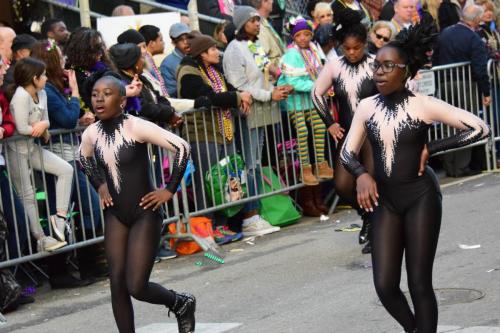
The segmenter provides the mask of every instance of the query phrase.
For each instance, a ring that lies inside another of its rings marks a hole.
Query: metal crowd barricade
[[[178,133],[192,145],[191,160],[193,166],[186,174],[173,200],[164,206],[164,224],[176,223],[176,233],[170,233],[165,237],[181,240],[194,240],[205,246],[191,229],[190,218],[202,215],[212,217],[217,221],[222,216],[218,212],[247,204],[278,193],[286,193],[304,186],[301,181],[301,173],[295,127],[290,116],[290,111],[271,112],[271,108],[278,108],[277,104],[255,102],[253,112],[266,114],[266,125],[252,129],[246,116],[237,110],[230,110],[232,127],[222,117],[229,111],[216,108],[192,110],[183,114],[184,122]],[[9,230],[11,246],[6,248],[7,260],[0,263],[0,268],[35,260],[52,254],[71,251],[103,241],[103,216],[101,208],[95,211],[82,209],[85,203],[92,202],[93,190],[85,176],[80,182],[74,181],[72,200],[75,204],[75,212],[72,225],[73,243],[51,253],[38,253],[29,230],[29,221],[26,211],[20,211],[14,203],[17,194],[14,188],[7,162],[7,173],[2,173],[6,186],[2,186],[2,197],[7,196],[11,201],[10,207],[1,207],[3,212],[10,208],[14,217]],[[494,143],[500,141],[500,131],[499,112],[500,98],[497,63],[490,62],[489,67],[492,85],[492,106],[486,108],[482,107],[477,87],[473,81],[469,63],[463,63],[431,68],[436,78],[435,96],[449,103],[470,111],[484,119],[492,129],[491,137],[475,144],[484,146],[488,170],[496,169],[496,151]],[[75,181],[81,168],[77,159],[77,150],[82,129],[51,131],[52,136],[48,145],[42,146],[72,162]],[[28,181],[38,188],[37,214],[43,218],[48,216],[55,211],[52,203],[54,194],[51,177],[44,172],[43,163],[41,172],[32,172]],[[157,187],[163,187],[171,171],[171,157],[158,147],[150,146],[151,174]],[[219,175],[230,175],[246,185],[247,193],[253,188],[252,194],[240,198],[231,196],[229,183]],[[453,135],[456,131],[443,124],[434,124],[429,131],[429,139],[440,139]],[[13,150],[7,148],[7,143],[14,145],[28,142],[23,135],[2,140],[5,159],[19,158]],[[334,167],[335,144],[326,131],[325,136],[325,156],[330,166]],[[256,160],[255,168],[239,167],[235,159],[227,158],[237,153],[244,159]],[[282,182],[278,188],[263,175],[271,169]],[[218,175],[214,180],[206,177],[216,164],[220,164]],[[31,149],[38,149],[42,147],[39,143],[28,141]],[[306,94],[294,102],[305,106]],[[315,145],[310,145],[311,155],[317,156]],[[53,234],[49,222],[45,233]],[[270,186],[270,190],[263,191],[265,183]],[[28,154],[26,158],[31,165],[32,156]],[[222,199],[214,203],[218,194]],[[301,110],[298,105],[292,105],[296,110]],[[215,187],[219,189],[219,194],[215,193]],[[234,174],[234,170],[241,171]]]
[[[490,107],[490,117],[493,121],[490,124],[492,132],[492,137],[493,143],[491,148],[491,152],[493,163],[493,169],[498,169],[499,164],[497,155],[500,148],[500,80],[500,62],[497,60],[490,60],[488,63],[488,72],[490,76],[491,87],[491,91],[492,103]]]
[[[468,146],[446,151],[439,154],[444,154],[451,153],[455,151],[470,149],[477,146],[484,146],[484,150],[487,170],[490,171],[496,167],[496,163],[492,163],[494,156],[492,150],[492,144],[494,136],[494,132],[493,128],[499,125],[494,116],[494,109],[497,109],[493,104],[488,107],[483,106],[477,84],[473,78],[471,67],[469,62],[458,63],[433,67],[431,70],[435,75],[436,89],[434,96],[452,105],[469,111],[484,120],[492,129],[491,135],[487,138]],[[446,125],[439,123],[432,126],[429,132],[429,140],[440,139],[456,134],[458,130]],[[496,76],[491,77],[492,87]]]

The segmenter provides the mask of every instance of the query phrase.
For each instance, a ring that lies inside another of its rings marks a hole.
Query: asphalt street
[[[198,332],[210,333],[287,332],[354,332],[401,332],[400,328],[379,303],[373,287],[370,255],[361,255],[361,248],[357,243],[357,232],[340,232],[334,230],[360,222],[354,211],[344,210],[332,215],[328,221],[306,219],[277,233],[258,238],[251,242],[237,242],[224,247],[227,262],[223,265],[201,267],[194,265],[202,256],[195,255],[162,262],[156,265],[151,279],[177,291],[189,291],[196,295],[198,300],[197,314]],[[439,323],[441,332],[500,332],[500,174],[490,174],[467,181],[449,184],[443,188],[444,213],[434,272],[434,286],[439,297],[440,306]],[[0,327],[0,332],[79,333],[116,332],[112,314],[108,281],[102,281],[91,286],[78,289],[49,291],[46,285],[36,296],[36,302],[6,316],[8,323]],[[134,301],[137,331],[141,333],[175,332],[175,316],[168,317],[164,307]],[[402,290],[407,291],[406,279],[403,273]]]

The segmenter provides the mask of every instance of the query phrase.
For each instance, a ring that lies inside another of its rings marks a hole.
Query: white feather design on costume
[[[383,155],[382,158],[386,175],[390,178],[394,164],[395,152],[399,134],[406,128],[418,127],[419,121],[412,119],[406,111],[408,106],[408,102],[407,98],[404,102],[394,106],[394,110],[390,110],[381,103],[376,103],[375,111],[371,117],[369,126],[375,126],[375,133],[378,133]]]
[[[341,67],[340,78],[343,82],[345,86],[345,90],[347,94],[351,108],[351,112],[354,113],[359,103],[359,91],[363,82],[367,79],[372,79],[372,72],[368,65],[370,58],[367,58],[365,62],[357,67],[353,67],[345,62],[348,60],[340,61]]]
[[[134,140],[124,130],[122,122],[115,130],[113,134],[110,135],[101,128],[102,124],[99,124],[98,129],[98,134],[96,140],[96,146],[105,164],[112,179],[114,187],[117,193],[119,193],[121,189],[121,175],[119,169],[119,159],[118,155],[122,147],[133,144]]]

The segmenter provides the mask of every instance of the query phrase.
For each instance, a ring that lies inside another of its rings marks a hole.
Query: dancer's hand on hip
[[[358,177],[356,181],[357,200],[360,207],[368,212],[373,212],[374,206],[378,206],[378,200],[379,196],[376,183],[374,179],[368,173],[364,173]]]
[[[422,176],[425,170],[429,157],[429,152],[426,144],[424,147],[421,153],[420,160],[420,165],[418,173],[418,176]]]
[[[114,205],[113,202],[112,198],[109,192],[109,190],[106,183],[104,183],[100,185],[98,189],[98,194],[99,194],[101,206],[102,206],[104,210],[106,208]]]
[[[141,197],[141,202],[138,204],[145,210],[151,208],[149,207],[153,207],[153,211],[157,210],[161,205],[162,204],[168,201],[172,198],[173,194],[169,191],[164,189],[158,189],[156,190],[151,192],[147,194],[142,198]]]

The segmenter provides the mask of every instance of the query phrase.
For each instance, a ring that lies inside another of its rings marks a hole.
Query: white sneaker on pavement
[[[271,225],[268,221],[264,220],[260,215],[255,215],[247,219],[244,219],[242,229],[243,234],[245,237],[254,236],[260,236],[276,232],[280,230],[280,227],[276,227]]]
[[[45,236],[43,237],[37,241],[37,248],[38,252],[42,252],[46,251],[49,252],[54,251],[67,245],[67,242],[64,241],[62,242],[59,241],[50,236]]]
[[[57,215],[50,215],[50,220],[55,238],[63,242],[65,241],[66,220],[66,219]]]

